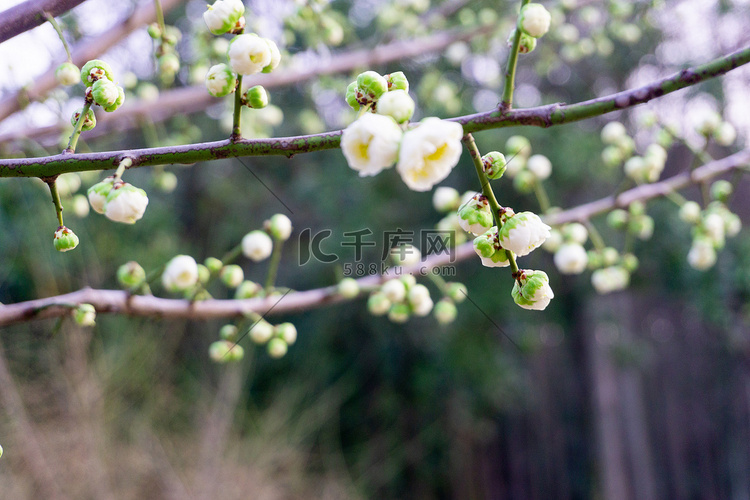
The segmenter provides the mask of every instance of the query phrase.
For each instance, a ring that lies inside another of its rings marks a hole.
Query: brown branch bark
[[[0,43],[1,43],[24,32],[32,29],[46,22],[44,12],[47,12],[54,17],[58,16],[70,10],[86,0],[28,0],[28,1],[10,8],[0,13]]]

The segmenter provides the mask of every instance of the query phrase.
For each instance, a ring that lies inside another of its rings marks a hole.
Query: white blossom
[[[512,296],[517,305],[525,309],[536,310],[544,310],[549,304],[554,295],[549,283],[548,275],[542,271],[528,270],[521,270],[518,278],[515,282],[512,292]]]
[[[394,120],[388,116],[366,113],[346,128],[343,132],[341,140],[341,149],[350,167],[358,172],[361,177],[375,175],[385,168],[391,167],[396,160],[403,133]]]
[[[397,169],[403,180],[409,188],[415,191],[426,191],[430,189],[436,184],[446,178],[457,163],[461,154],[461,139],[463,135],[463,129],[460,124],[431,117],[425,119],[415,128],[406,132],[403,137],[399,153]]]
[[[244,5],[241,0],[218,0],[212,5],[208,6],[208,10],[203,15],[204,20],[210,32],[215,35],[220,35],[233,29],[240,17],[244,13],[245,9]]]
[[[407,123],[414,113],[415,104],[413,100],[405,90],[391,90],[380,97],[377,103],[377,113],[383,115],[392,117],[397,123]]]
[[[244,236],[241,242],[242,251],[244,255],[252,260],[257,262],[265,259],[271,255],[273,248],[273,242],[265,231],[256,230],[248,233]]]
[[[394,302],[399,302],[403,300],[406,296],[406,288],[403,282],[399,279],[392,279],[382,284],[381,291],[389,301]]]
[[[114,177],[109,177],[90,187],[87,193],[91,207],[96,213],[104,214],[107,197],[113,188]]]
[[[717,257],[713,242],[706,238],[696,238],[693,242],[687,256],[687,260],[690,266],[697,270],[706,270],[712,267],[716,263]]]
[[[545,180],[551,175],[552,169],[552,165],[550,161],[546,156],[539,154],[534,154],[527,161],[526,168],[539,180]]]
[[[143,189],[137,188],[128,183],[117,183],[108,194],[104,208],[104,215],[111,220],[128,224],[132,224],[141,219],[144,214],[149,201],[146,193]]]
[[[543,5],[536,3],[529,3],[522,8],[518,24],[521,30],[527,34],[535,38],[542,37],[549,30],[551,19],[551,15]]]
[[[460,206],[457,213],[459,226],[465,231],[478,235],[485,233],[493,225],[493,218],[487,198],[478,192]]]
[[[511,251],[520,257],[528,254],[542,244],[550,234],[550,227],[541,221],[537,215],[531,212],[521,212],[507,219],[498,232],[499,242],[502,247]]]
[[[593,272],[591,278],[592,285],[598,293],[603,294],[609,293],[615,291],[621,290],[627,287],[629,283],[630,275],[627,270],[619,266],[611,266],[605,268],[599,269]]]
[[[172,291],[183,291],[195,286],[198,281],[198,269],[197,264],[192,257],[185,255],[178,255],[169,261],[162,275],[162,283],[165,289]]]
[[[272,61],[272,55],[271,50],[267,42],[262,38],[255,34],[242,34],[235,37],[230,43],[227,55],[229,60],[229,64],[232,70],[241,75],[249,75],[261,72],[263,68],[269,65]]]
[[[432,200],[433,205],[438,212],[447,212],[456,209],[460,202],[460,195],[457,190],[451,187],[444,187],[442,186],[435,189]]]
[[[225,96],[235,91],[236,79],[235,75],[227,64],[218,64],[211,67],[206,74],[205,79],[205,84],[208,91],[212,96],[217,97]]]
[[[578,274],[584,271],[588,263],[588,256],[586,251],[583,246],[577,243],[567,243],[560,246],[554,255],[554,262],[559,271],[564,274]]]

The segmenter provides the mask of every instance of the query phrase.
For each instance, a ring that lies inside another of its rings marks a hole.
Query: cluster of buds
[[[275,325],[271,324],[256,313],[252,312],[246,315],[247,319],[253,323],[248,327],[247,334],[253,343],[260,345],[265,345],[269,356],[276,359],[283,357],[288,352],[288,347],[296,342],[297,338],[297,328],[291,323],[287,322]],[[232,325],[225,325],[220,331],[221,340],[218,342],[227,342],[235,345],[239,341],[238,334],[238,328]],[[218,360],[212,357],[216,362]]]
[[[365,71],[357,76],[356,80],[350,83],[347,88],[345,98],[347,103],[355,110],[363,108],[376,112],[381,99],[386,97],[389,93],[396,92],[386,99],[386,107],[401,119],[393,116],[397,122],[402,123],[409,121],[414,110],[414,103],[408,95],[409,83],[403,72],[399,71],[384,76],[374,71]],[[391,117],[391,113],[382,113]]]
[[[521,135],[512,136],[506,141],[505,150],[505,156],[497,152],[491,152],[484,156],[485,172],[490,179],[496,179],[506,174],[513,179],[515,189],[522,193],[528,193],[533,191],[536,184],[549,178],[552,172],[552,164],[546,156],[539,154],[531,155],[532,149],[529,140]],[[498,167],[494,168],[488,168],[486,159],[495,160]],[[499,165],[503,166],[501,174],[496,172]]]
[[[602,141],[606,146],[602,151],[601,156],[602,160],[607,167],[616,167],[622,164],[626,159],[630,157],[635,148],[635,142],[627,133],[625,126],[619,122],[610,122],[602,128],[600,136]]]
[[[88,198],[92,209],[98,213],[103,214],[111,220],[128,224],[133,224],[142,218],[144,214],[149,201],[145,191],[111,175],[88,189]]]
[[[626,161],[624,165],[624,170],[626,175],[638,184],[656,182],[659,178],[664,168],[667,156],[666,150],[660,144],[652,144],[647,147],[644,156],[633,156]]]
[[[147,29],[148,34],[154,41],[154,53],[156,58],[158,74],[161,81],[165,84],[171,84],[180,68],[180,62],[179,55],[176,50],[176,46],[182,36],[181,32],[175,26],[165,26],[163,30],[158,23],[152,23]]]
[[[654,230],[654,222],[653,218],[647,215],[645,204],[639,201],[630,204],[628,210],[618,209],[612,210],[607,217],[607,222],[610,227],[617,230],[624,230],[642,240],[646,241],[652,237]]]
[[[414,275],[405,275],[398,278],[392,278],[382,284],[379,289],[371,293],[368,299],[368,308],[371,314],[378,316],[387,314],[388,319],[395,323],[406,323],[411,316],[424,317],[430,314],[435,305],[426,286],[417,283]]]
[[[115,84],[111,67],[106,62],[95,59],[87,62],[83,67],[80,74],[81,79],[86,87],[86,100],[100,106],[107,112],[112,112],[119,108],[123,103],[125,97],[123,88]]]
[[[583,245],[585,244],[588,238],[588,231],[585,226],[579,223],[570,223],[559,229],[552,229],[549,237],[542,246],[546,250],[554,253],[554,262],[559,271],[564,274],[580,274],[587,268],[588,262],[588,255]]]

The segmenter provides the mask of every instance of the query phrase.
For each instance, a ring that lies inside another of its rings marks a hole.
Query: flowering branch
[[[52,16],[56,17],[70,10],[83,2],[85,0],[28,0],[28,1],[8,9],[0,13],[0,43],[36,27],[46,22],[45,12]]]
[[[250,156],[283,155],[290,157],[296,154],[340,148],[341,131],[330,131],[325,133],[305,136],[233,141],[227,140],[179,146],[71,155],[59,155],[41,158],[5,159],[0,161],[0,177],[47,177],[67,172],[114,169],[123,157],[132,157],[134,167],[174,163],[191,163],[231,157]],[[523,125],[546,127],[573,122],[605,114],[615,110],[628,108],[720,75],[750,62],[750,46],[691,69],[685,69],[674,75],[641,87],[570,105],[555,104],[519,110],[499,110],[452,118],[463,126],[464,134],[495,128]]]

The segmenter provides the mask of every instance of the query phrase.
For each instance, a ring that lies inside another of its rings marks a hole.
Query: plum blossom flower
[[[550,227],[541,221],[537,215],[531,212],[522,212],[507,218],[498,233],[499,243],[505,248],[513,252],[520,257],[528,254],[542,244],[550,234]]]
[[[544,271],[528,270],[521,270],[515,283],[512,292],[512,296],[516,304],[525,309],[536,310],[544,310],[549,304],[554,295],[549,283],[548,275]]]
[[[367,113],[348,126],[343,132],[341,140],[342,151],[350,167],[358,172],[361,177],[375,175],[385,168],[391,167],[396,160],[400,143],[403,133],[394,120],[387,116]]]
[[[458,161],[461,154],[461,139],[463,135],[463,129],[460,124],[439,119],[435,117],[430,117],[425,119],[415,128],[404,133],[399,154],[397,169],[403,180],[409,188],[415,191],[426,191],[447,177]]]

